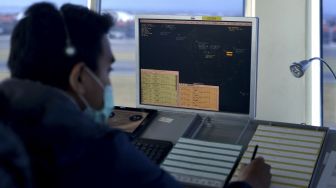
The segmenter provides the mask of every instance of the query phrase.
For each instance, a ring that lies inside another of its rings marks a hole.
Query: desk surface
[[[253,136],[256,129],[259,124],[272,124],[272,122],[258,121],[251,121],[246,118],[229,117],[216,119],[217,118],[213,118],[209,120],[207,116],[202,116],[203,120],[199,128],[195,134],[188,134],[193,135],[192,138],[209,141],[219,142],[224,143],[244,145],[242,147],[246,147]],[[326,153],[332,150],[336,150],[336,130],[329,130],[324,143],[317,165],[317,167],[314,172],[313,178],[311,182],[311,187],[316,187],[317,184],[324,167],[323,167],[322,163]],[[165,112],[159,112],[161,118],[162,117],[168,116],[169,118],[174,119],[174,114]],[[143,134],[147,137],[154,133],[148,131]],[[167,133],[167,126],[161,129]],[[183,135],[183,132],[175,133],[177,135]],[[302,125],[289,124],[287,125],[301,126]],[[187,129],[180,129],[181,131],[185,131]],[[157,128],[156,126],[156,131],[161,131]],[[174,125],[173,121],[170,126]],[[174,139],[179,137],[173,136]],[[279,124],[285,124],[284,122]],[[187,116],[187,114],[182,114]],[[175,123],[178,123],[177,120]]]
[[[316,188],[321,175],[324,168],[323,164],[322,164],[326,154],[327,153],[331,152],[333,149],[335,152],[336,148],[336,130],[329,130],[327,136],[326,141],[325,139],[324,147],[320,155],[320,159],[318,165],[318,167],[315,172],[315,178],[313,182],[312,183],[312,187]]]

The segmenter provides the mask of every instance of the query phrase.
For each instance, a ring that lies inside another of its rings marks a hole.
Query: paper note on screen
[[[179,73],[176,71],[153,70],[146,69],[141,69],[141,88],[142,86],[141,95],[143,103],[148,104],[158,104],[170,106],[176,106],[177,104],[178,84],[177,86]]]

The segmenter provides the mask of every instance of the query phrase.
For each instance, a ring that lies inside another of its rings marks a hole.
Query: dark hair
[[[102,38],[114,24],[110,15],[101,15],[92,11],[85,7],[76,5],[68,4],[63,5],[59,11],[52,3],[43,2],[34,4],[27,9],[24,16],[15,27],[11,37],[11,46],[8,64],[12,77],[39,81],[43,83],[63,89],[69,88],[69,74],[74,65],[79,62],[84,62],[91,70],[96,71],[97,67],[97,61],[99,56],[102,51]],[[67,46],[66,42],[68,39],[76,51],[73,56],[65,54],[65,50]]]

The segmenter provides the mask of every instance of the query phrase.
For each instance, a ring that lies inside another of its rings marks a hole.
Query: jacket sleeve
[[[241,181],[236,181],[238,182],[233,182],[231,183],[227,186],[224,188],[252,188],[248,183]]]
[[[63,185],[68,185],[65,187],[98,187],[102,188],[121,187],[135,187],[158,188],[156,187],[165,188],[178,188],[182,186],[171,176],[152,162],[132,145],[127,136],[119,131],[112,131],[102,138],[98,139],[87,148],[87,153],[79,158],[78,164],[73,168],[73,172],[68,171],[63,173],[64,174],[62,179],[65,181]],[[71,178],[67,178],[66,173],[71,173]],[[81,185],[77,185],[79,181]]]

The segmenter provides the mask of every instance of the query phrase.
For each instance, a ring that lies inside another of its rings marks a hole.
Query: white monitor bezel
[[[189,109],[177,107],[160,106],[152,105],[140,104],[140,81],[139,52],[139,19],[156,19],[179,20],[204,20],[204,16],[187,16],[165,15],[135,15],[135,31],[136,53],[136,107],[154,109],[168,111],[172,111],[188,112],[199,113],[209,115],[231,116],[244,117],[248,117],[251,119],[255,119],[256,115],[256,109],[257,87],[257,73],[258,51],[258,18],[254,17],[220,17],[220,20],[216,17],[216,21],[233,21],[251,22],[252,24],[251,59],[251,67],[250,100],[250,105],[249,114],[245,114],[225,112],[220,112],[203,110],[195,109]]]

